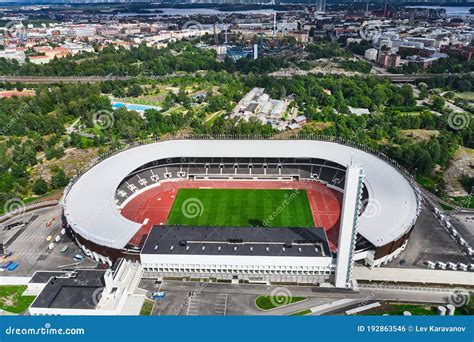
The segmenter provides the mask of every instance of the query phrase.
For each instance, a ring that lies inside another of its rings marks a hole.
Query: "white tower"
[[[355,247],[358,224],[359,212],[361,204],[362,190],[364,175],[363,168],[350,164],[346,172],[345,182],[343,204],[342,208],[340,229],[338,243],[338,247],[335,278],[335,286],[339,288],[350,288],[352,285],[352,273],[354,260],[353,257]]]
[[[273,17],[273,38],[275,38],[276,34],[276,12],[274,12]]]
[[[258,59],[258,44],[254,44],[253,49],[253,58],[254,60]]]

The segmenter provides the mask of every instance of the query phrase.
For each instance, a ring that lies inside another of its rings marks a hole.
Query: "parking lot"
[[[463,252],[463,248],[452,237],[430,209],[424,208],[421,213],[408,241],[406,249],[401,253],[399,257],[388,264],[389,267],[404,267],[427,268],[426,261],[437,261],[459,263],[459,262],[467,264],[472,262],[470,258]],[[456,221],[452,220],[454,225]]]
[[[456,213],[451,218],[451,222],[457,230],[470,246],[474,246],[474,213],[466,214],[468,213]]]
[[[192,294],[188,302],[188,307],[185,315],[191,316],[206,315],[213,315],[215,316],[226,315],[227,302],[228,296],[227,294],[215,293],[202,293],[198,292]]]
[[[11,256],[7,258],[0,258],[0,265],[3,265],[9,261],[14,261],[20,265],[12,272],[4,271],[0,271],[2,276],[31,276],[36,270],[59,270],[63,268],[72,267],[77,263],[73,261],[73,256],[78,253],[82,254],[80,250],[66,235],[62,233],[61,215],[60,206],[55,207],[39,209],[14,218],[2,224],[0,230],[0,243],[4,243],[4,248],[6,252],[12,252]],[[4,230],[3,226],[20,221],[22,221],[26,224],[10,230]],[[86,257],[80,264],[81,267],[95,267],[96,263]],[[68,245],[67,251],[61,254],[61,250]],[[48,248],[51,243],[55,244],[52,250]],[[54,240],[59,236],[59,241]]]

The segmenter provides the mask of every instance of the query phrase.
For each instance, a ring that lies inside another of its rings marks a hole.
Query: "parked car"
[[[77,262],[78,261],[82,261],[84,260],[84,256],[80,254],[76,254],[75,256],[74,254],[73,260]]]
[[[154,299],[164,299],[165,297],[165,292],[161,292],[162,291],[158,292],[153,292],[151,298]]]
[[[3,269],[7,269],[13,262],[14,261],[9,261],[2,266]]]
[[[14,271],[19,265],[19,264],[14,262],[8,267],[7,271],[10,272]]]

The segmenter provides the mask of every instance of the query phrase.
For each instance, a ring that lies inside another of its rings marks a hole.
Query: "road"
[[[334,302],[341,299],[347,299],[347,306],[362,305],[372,301],[395,301],[421,303],[446,304],[451,293],[451,289],[409,288],[404,288],[393,286],[377,285],[367,286],[361,285],[358,291],[344,290],[307,286],[284,286],[285,292],[293,296],[299,296],[308,297],[305,301],[269,311],[262,311],[255,306],[255,298],[261,295],[269,295],[282,288],[281,286],[271,286],[256,284],[231,284],[200,282],[166,281],[157,285],[153,279],[142,279],[140,287],[149,291],[163,291],[167,294],[164,300],[157,301],[153,314],[158,315],[286,315],[307,309]]]
[[[51,77],[29,76],[0,76],[0,81],[3,82],[17,83],[15,82],[35,84],[48,83],[94,83],[106,81],[121,80],[128,80],[136,77],[131,77],[125,76],[121,77],[117,76],[108,77],[110,76],[100,76],[78,77],[71,76],[65,77]]]

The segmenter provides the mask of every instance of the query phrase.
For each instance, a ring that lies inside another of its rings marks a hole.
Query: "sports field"
[[[177,194],[167,220],[167,224],[174,225],[219,226],[244,226],[291,227],[314,227],[314,222],[306,190],[281,190],[227,189],[180,189]]]

